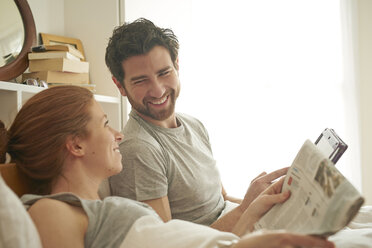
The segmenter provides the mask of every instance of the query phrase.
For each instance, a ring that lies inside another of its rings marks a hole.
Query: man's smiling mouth
[[[164,103],[168,99],[169,95],[165,96],[162,98],[156,101],[150,101],[149,103],[153,104],[154,105],[160,105]]]

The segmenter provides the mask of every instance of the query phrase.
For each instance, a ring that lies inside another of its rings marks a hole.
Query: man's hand
[[[248,189],[242,202],[239,206],[240,207],[242,212],[244,212],[255,198],[265,190],[273,183],[273,181],[281,177],[286,174],[289,168],[290,167],[286,167],[272,172],[268,174],[265,172],[262,173],[252,180],[252,181]]]
[[[211,227],[221,231],[231,232],[241,218],[243,214],[251,203],[263,192],[273,183],[273,181],[286,174],[289,167],[287,167],[273,172],[268,174],[264,172],[262,173],[254,179],[252,181],[243,200],[239,199],[233,199],[227,195],[222,185],[222,194],[225,200],[228,200],[233,202],[240,203],[240,205],[224,215],[217,220],[213,223],[212,223]],[[280,187],[279,191],[282,189]]]
[[[272,208],[275,204],[282,203],[288,199],[290,195],[290,191],[281,192],[282,186],[285,178],[283,177],[278,181],[277,181],[260,194],[249,206],[239,219],[232,231],[234,233],[239,236],[243,235],[244,233],[253,231],[254,225],[266,212]]]

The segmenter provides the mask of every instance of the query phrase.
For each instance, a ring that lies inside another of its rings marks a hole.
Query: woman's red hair
[[[88,90],[84,88],[76,86],[60,86],[47,89],[33,96],[26,102],[18,113],[8,131],[4,132],[5,128],[0,126],[0,140],[2,145],[0,147],[0,158],[7,152],[11,157],[11,161],[15,163],[26,176],[32,180],[34,186],[31,193],[44,194],[49,194],[53,180],[60,175],[66,154],[66,139],[70,136],[82,136],[86,135],[86,126],[90,118],[88,107],[93,102],[93,94]]]

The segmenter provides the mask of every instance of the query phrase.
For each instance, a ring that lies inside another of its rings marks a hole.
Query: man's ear
[[[126,92],[124,88],[118,80],[113,76],[112,75],[112,79],[115,84],[119,90],[122,96],[127,96]]]
[[[178,73],[179,71],[179,57],[177,57],[175,62],[175,66]]]
[[[84,146],[83,146],[81,138],[80,138],[76,136],[69,136],[66,141],[66,148],[68,152],[72,155],[76,157],[82,157],[85,153]]]

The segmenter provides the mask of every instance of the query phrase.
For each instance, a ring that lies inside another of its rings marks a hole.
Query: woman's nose
[[[120,132],[114,129],[113,129],[115,137],[115,141],[119,142],[123,140],[122,139],[124,138],[124,135]]]

